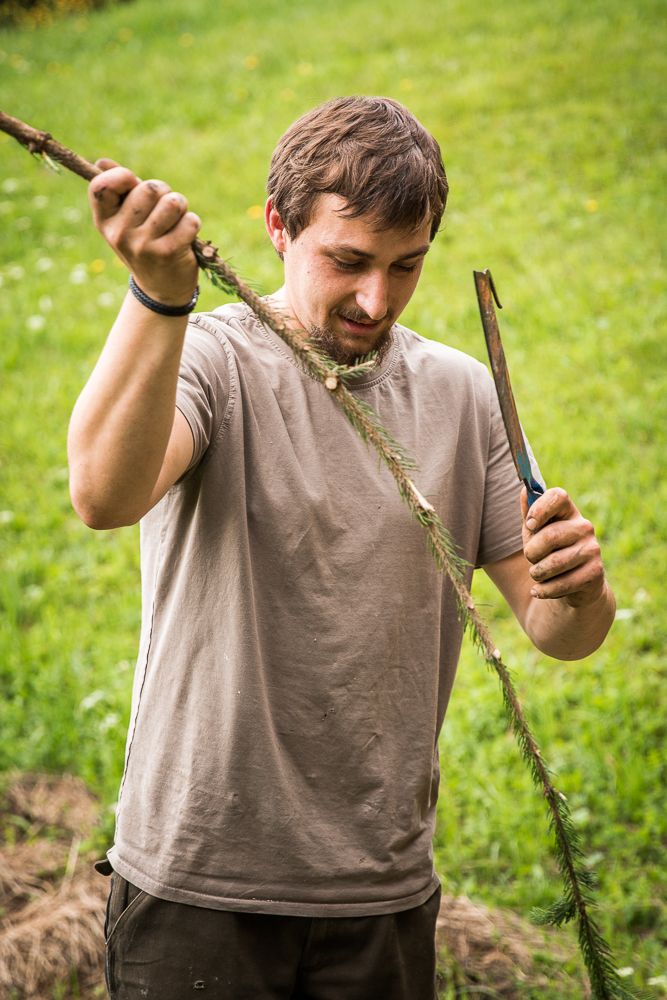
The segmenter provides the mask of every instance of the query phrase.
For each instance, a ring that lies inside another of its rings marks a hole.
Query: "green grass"
[[[296,116],[320,101],[344,93],[383,93],[405,101],[441,142],[452,191],[445,222],[405,321],[418,331],[484,358],[471,270],[490,265],[504,306],[500,321],[520,412],[548,482],[565,486],[597,527],[620,608],[627,609],[600,652],[579,663],[560,664],[534,652],[487,581],[474,584],[544,749],[574,812],[592,866],[599,871],[601,918],[620,966],[632,967],[635,985],[667,973],[667,726],[662,695],[667,677],[665,548],[667,388],[665,230],[667,29],[658,2],[519,0],[484,7],[450,0],[315,3],[233,0],[137,0],[31,32],[1,32],[0,106],[88,156],[111,156],[186,193],[204,220],[203,233],[265,292],[279,284],[279,263],[249,208],[262,203],[269,156],[279,135]],[[80,774],[112,805],[120,776],[139,621],[137,529],[93,533],[78,522],[67,499],[65,440],[68,415],[112,320],[127,278],[88,221],[85,184],[74,176],[47,174],[12,141],[0,142],[0,325],[0,511],[0,575],[0,768],[72,770]],[[496,683],[473,651],[466,648],[442,740],[443,777],[435,851],[446,888],[527,913],[559,892],[544,812],[509,736]],[[201,308],[220,302],[207,287]]]

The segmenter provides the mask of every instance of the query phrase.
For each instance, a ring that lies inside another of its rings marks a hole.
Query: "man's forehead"
[[[369,259],[388,252],[397,258],[406,258],[424,255],[430,247],[430,219],[425,220],[422,226],[416,230],[378,226],[378,218],[370,213],[354,217],[344,214],[348,203],[338,195],[326,193],[319,196],[312,213],[309,224],[300,235],[316,243],[325,250],[335,253],[351,253]]]
[[[411,241],[406,241],[407,249],[401,247],[402,241],[395,242],[390,240],[383,244],[382,249],[389,249],[399,251],[403,248],[403,252],[391,253],[395,260],[401,260],[424,256],[430,248],[430,243],[419,243],[413,246]],[[353,243],[324,243],[323,248],[329,252],[340,255],[351,254],[363,259],[373,260],[379,255],[375,252],[366,250]]]

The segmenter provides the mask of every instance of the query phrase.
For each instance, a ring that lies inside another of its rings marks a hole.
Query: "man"
[[[104,172],[89,186],[96,226],[132,271],[134,283],[73,415],[69,442],[73,504],[87,525],[101,529],[142,521],[143,623],[115,845],[108,855],[115,874],[108,919],[108,974],[111,997],[178,1000],[201,988],[209,997],[422,1000],[435,996],[434,926],[440,897],[431,851],[439,773],[437,742],[454,678],[462,634],[448,582],[436,571],[420,526],[411,520],[394,484],[325,390],[302,370],[287,347],[242,304],[227,305],[187,322],[199,273],[190,245],[200,225],[182,195],[103,160]],[[448,187],[437,144],[404,107],[384,98],[344,98],[322,105],[295,123],[277,145],[268,182],[267,231],[285,266],[285,284],[269,300],[341,364],[377,349],[377,364],[353,386],[419,464],[418,487],[434,504],[470,566],[482,564],[539,650],[562,659],[585,657],[602,643],[615,613],[594,533],[563,489],[551,489],[529,510],[519,490],[489,372],[473,359],[414,334],[396,322],[414,291],[444,209]]]

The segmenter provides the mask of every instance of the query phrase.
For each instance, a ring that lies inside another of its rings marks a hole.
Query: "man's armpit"
[[[188,469],[192,461],[195,446],[193,433],[187,419],[180,409],[176,406],[171,434],[160,473],[151,497],[151,509],[185,473]]]

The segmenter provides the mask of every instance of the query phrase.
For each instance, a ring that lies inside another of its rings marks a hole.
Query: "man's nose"
[[[375,272],[364,276],[356,292],[356,303],[366,314],[370,320],[378,321],[386,316],[388,303],[388,278],[383,274]]]

